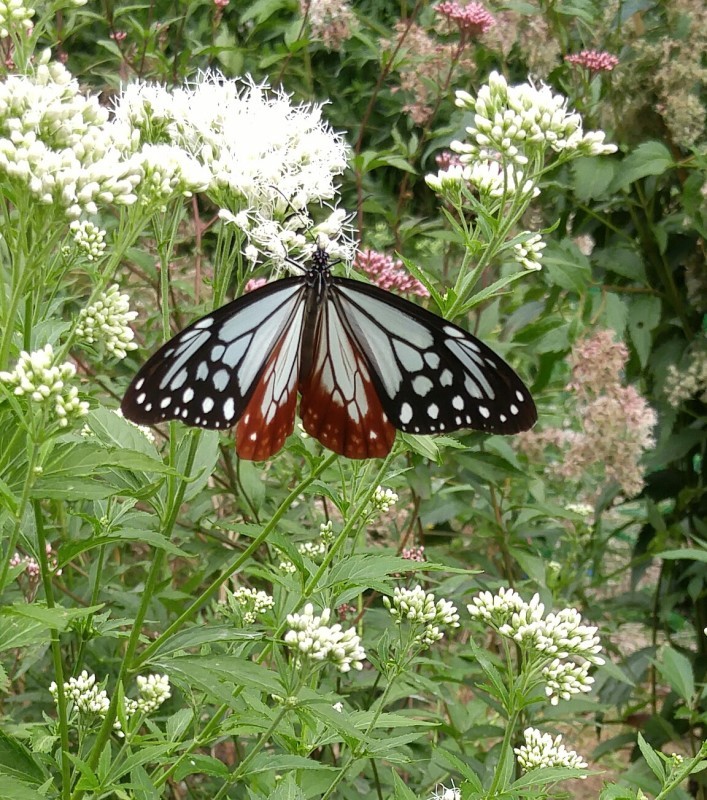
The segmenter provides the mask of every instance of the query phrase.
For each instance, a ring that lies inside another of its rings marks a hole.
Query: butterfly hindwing
[[[226,428],[232,426],[243,414],[273,353],[277,350],[283,334],[290,331],[292,321],[302,309],[305,287],[301,278],[285,278],[247,294],[201,318],[176,335],[149,359],[132,381],[122,401],[121,408],[126,418],[138,424],[151,424],[176,418],[188,424],[206,428]]]
[[[395,429],[388,419],[382,407],[375,384],[372,380],[367,359],[341,319],[336,303],[325,301],[317,318],[312,343],[312,352],[303,359],[307,365],[300,381],[301,400],[300,413],[304,429],[328,448],[350,458],[383,457],[390,451],[395,437]]]
[[[366,356],[384,410],[394,427],[410,433],[427,434],[471,428],[490,433],[512,434],[530,428],[538,418],[535,405],[526,387],[510,366],[489,348],[461,328],[406,300],[374,286],[345,278],[332,278],[333,294],[349,333]]]

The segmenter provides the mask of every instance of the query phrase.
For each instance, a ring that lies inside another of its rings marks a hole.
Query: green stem
[[[121,663],[116,686],[124,685],[129,673],[137,670],[141,662],[135,655],[142,631],[142,626],[155,592],[165,558],[165,551],[161,549],[154,556],[141,597],[141,601],[132,628],[125,654]],[[168,511],[163,528],[163,534],[166,539],[170,539],[187,486],[200,438],[200,431],[193,432],[183,478],[177,490],[172,497],[172,501],[167,507]],[[118,694],[117,690],[113,695],[109,709],[98,733],[87,762],[90,769],[95,770],[104,747],[111,733],[117,712]],[[85,792],[85,788],[77,788],[72,795],[72,800],[80,800]]]
[[[231,563],[167,629],[144,650],[138,660],[136,666],[143,664],[209,600],[226,580],[241,567],[269,536],[280,520],[303,491],[327,468],[334,462],[337,456],[332,454],[317,465],[310,475],[296,486],[276,511],[271,519],[261,532],[244,551],[237,556]]]
[[[213,800],[222,800],[229,788],[239,780],[255,757],[270,740],[270,738],[277,728],[287,712],[287,707],[282,707],[278,712],[267,730],[261,735],[259,740],[240,764],[237,769],[225,782],[213,798]]]
[[[62,799],[69,800],[70,796],[71,777],[69,757],[69,737],[66,696],[64,690],[64,679],[59,631],[54,627],[50,628],[51,648],[57,691],[57,701],[61,747]],[[47,556],[46,541],[40,500],[33,500],[34,513],[37,536],[37,547],[43,585],[47,607],[52,610],[55,606],[51,574]]]

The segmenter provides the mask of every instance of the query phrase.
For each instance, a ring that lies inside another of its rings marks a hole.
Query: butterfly
[[[456,325],[386,290],[356,280],[332,275],[329,254],[318,246],[302,275],[282,278],[244,295],[190,324],[158,350],[137,372],[120,405],[125,418],[137,424],[151,424],[174,419],[209,430],[235,427],[236,452],[242,459],[265,460],[277,452],[293,431],[298,391],[301,396],[299,414],[305,431],[332,451],[350,458],[384,457],[391,450],[397,430],[417,434],[445,433],[465,428],[508,435],[529,429],[538,417],[531,394],[513,369],[486,345]]]

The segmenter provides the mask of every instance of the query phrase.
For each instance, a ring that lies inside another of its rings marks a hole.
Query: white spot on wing
[[[139,394],[136,398],[136,403],[140,405],[144,402],[146,398],[146,394],[144,392]]]
[[[519,412],[519,411],[518,407],[514,404],[513,403],[510,407],[510,410],[513,415],[517,415]]]
[[[404,369],[409,372],[416,372],[422,369],[423,365],[423,360],[421,354],[415,349],[402,341],[394,340],[394,349]]]
[[[522,393],[518,390],[516,390],[516,396],[519,402],[523,402],[524,401],[524,397]]]
[[[405,424],[409,423],[412,418],[413,411],[411,406],[407,403],[403,403],[401,407],[399,418],[402,423]]]
[[[439,413],[439,409],[437,405],[433,403],[428,406],[427,411],[428,415],[433,419],[437,419]]]
[[[194,328],[199,329],[203,329],[208,328],[212,325],[214,321],[213,317],[206,317],[194,324]]]
[[[433,382],[429,378],[423,375],[419,375],[414,378],[412,383],[415,393],[423,398],[433,388]]]
[[[440,357],[435,351],[431,351],[424,354],[424,358],[429,367],[436,370],[440,363]]]
[[[171,401],[171,396],[166,396],[161,400],[159,405],[162,409],[166,408],[170,405]]]
[[[204,413],[208,413],[213,409],[214,405],[214,400],[210,397],[205,397],[202,402],[202,408]]]
[[[205,361],[201,361],[197,367],[196,380],[204,380],[208,377],[209,371],[208,365]]]
[[[444,332],[449,336],[456,338],[465,338],[465,333],[461,330],[457,328],[450,325],[445,325],[443,328]]]
[[[212,377],[212,382],[214,386],[219,392],[223,392],[227,386],[229,381],[229,373],[224,369],[219,369]]]
[[[194,395],[194,391],[191,387],[187,387],[184,391],[182,397],[182,401],[185,403],[189,403],[193,399]]]
[[[459,395],[453,396],[452,403],[453,407],[457,410],[463,409],[464,405],[464,399]]]
[[[490,413],[489,409],[484,406],[479,406],[479,411],[482,416],[487,419],[490,417]]]
[[[451,371],[447,369],[442,371],[440,378],[440,384],[445,387],[450,386],[453,382],[453,375]]]
[[[144,383],[144,378],[142,378],[138,380],[135,385],[135,390],[140,390]]]

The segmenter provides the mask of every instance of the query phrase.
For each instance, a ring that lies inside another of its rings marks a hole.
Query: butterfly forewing
[[[269,361],[283,340],[283,334],[290,332],[299,315],[301,321],[302,298],[305,288],[300,278],[285,278],[243,296],[193,323],[168,342],[146,362],[130,384],[121,405],[124,416],[137,424],[149,424],[177,418],[188,424],[208,428],[225,428],[233,425],[243,416],[247,405],[260,383],[260,379]],[[269,406],[263,413],[263,418],[271,411]],[[296,357],[299,346],[298,342],[293,352]]]
[[[535,406],[528,390],[510,366],[484,344],[459,327],[405,300],[374,286],[343,278],[333,278],[334,297],[350,335],[366,355],[383,408],[394,426],[406,432],[426,434],[472,428],[491,433],[511,434],[530,428],[538,418]]]
[[[312,341],[312,353],[300,382],[301,399],[300,412],[304,429],[328,448],[339,454],[352,458],[383,457],[390,451],[395,437],[395,430],[383,410],[367,359],[356,342],[349,334],[346,326],[340,317],[338,304],[325,302],[316,320],[316,327]]]

